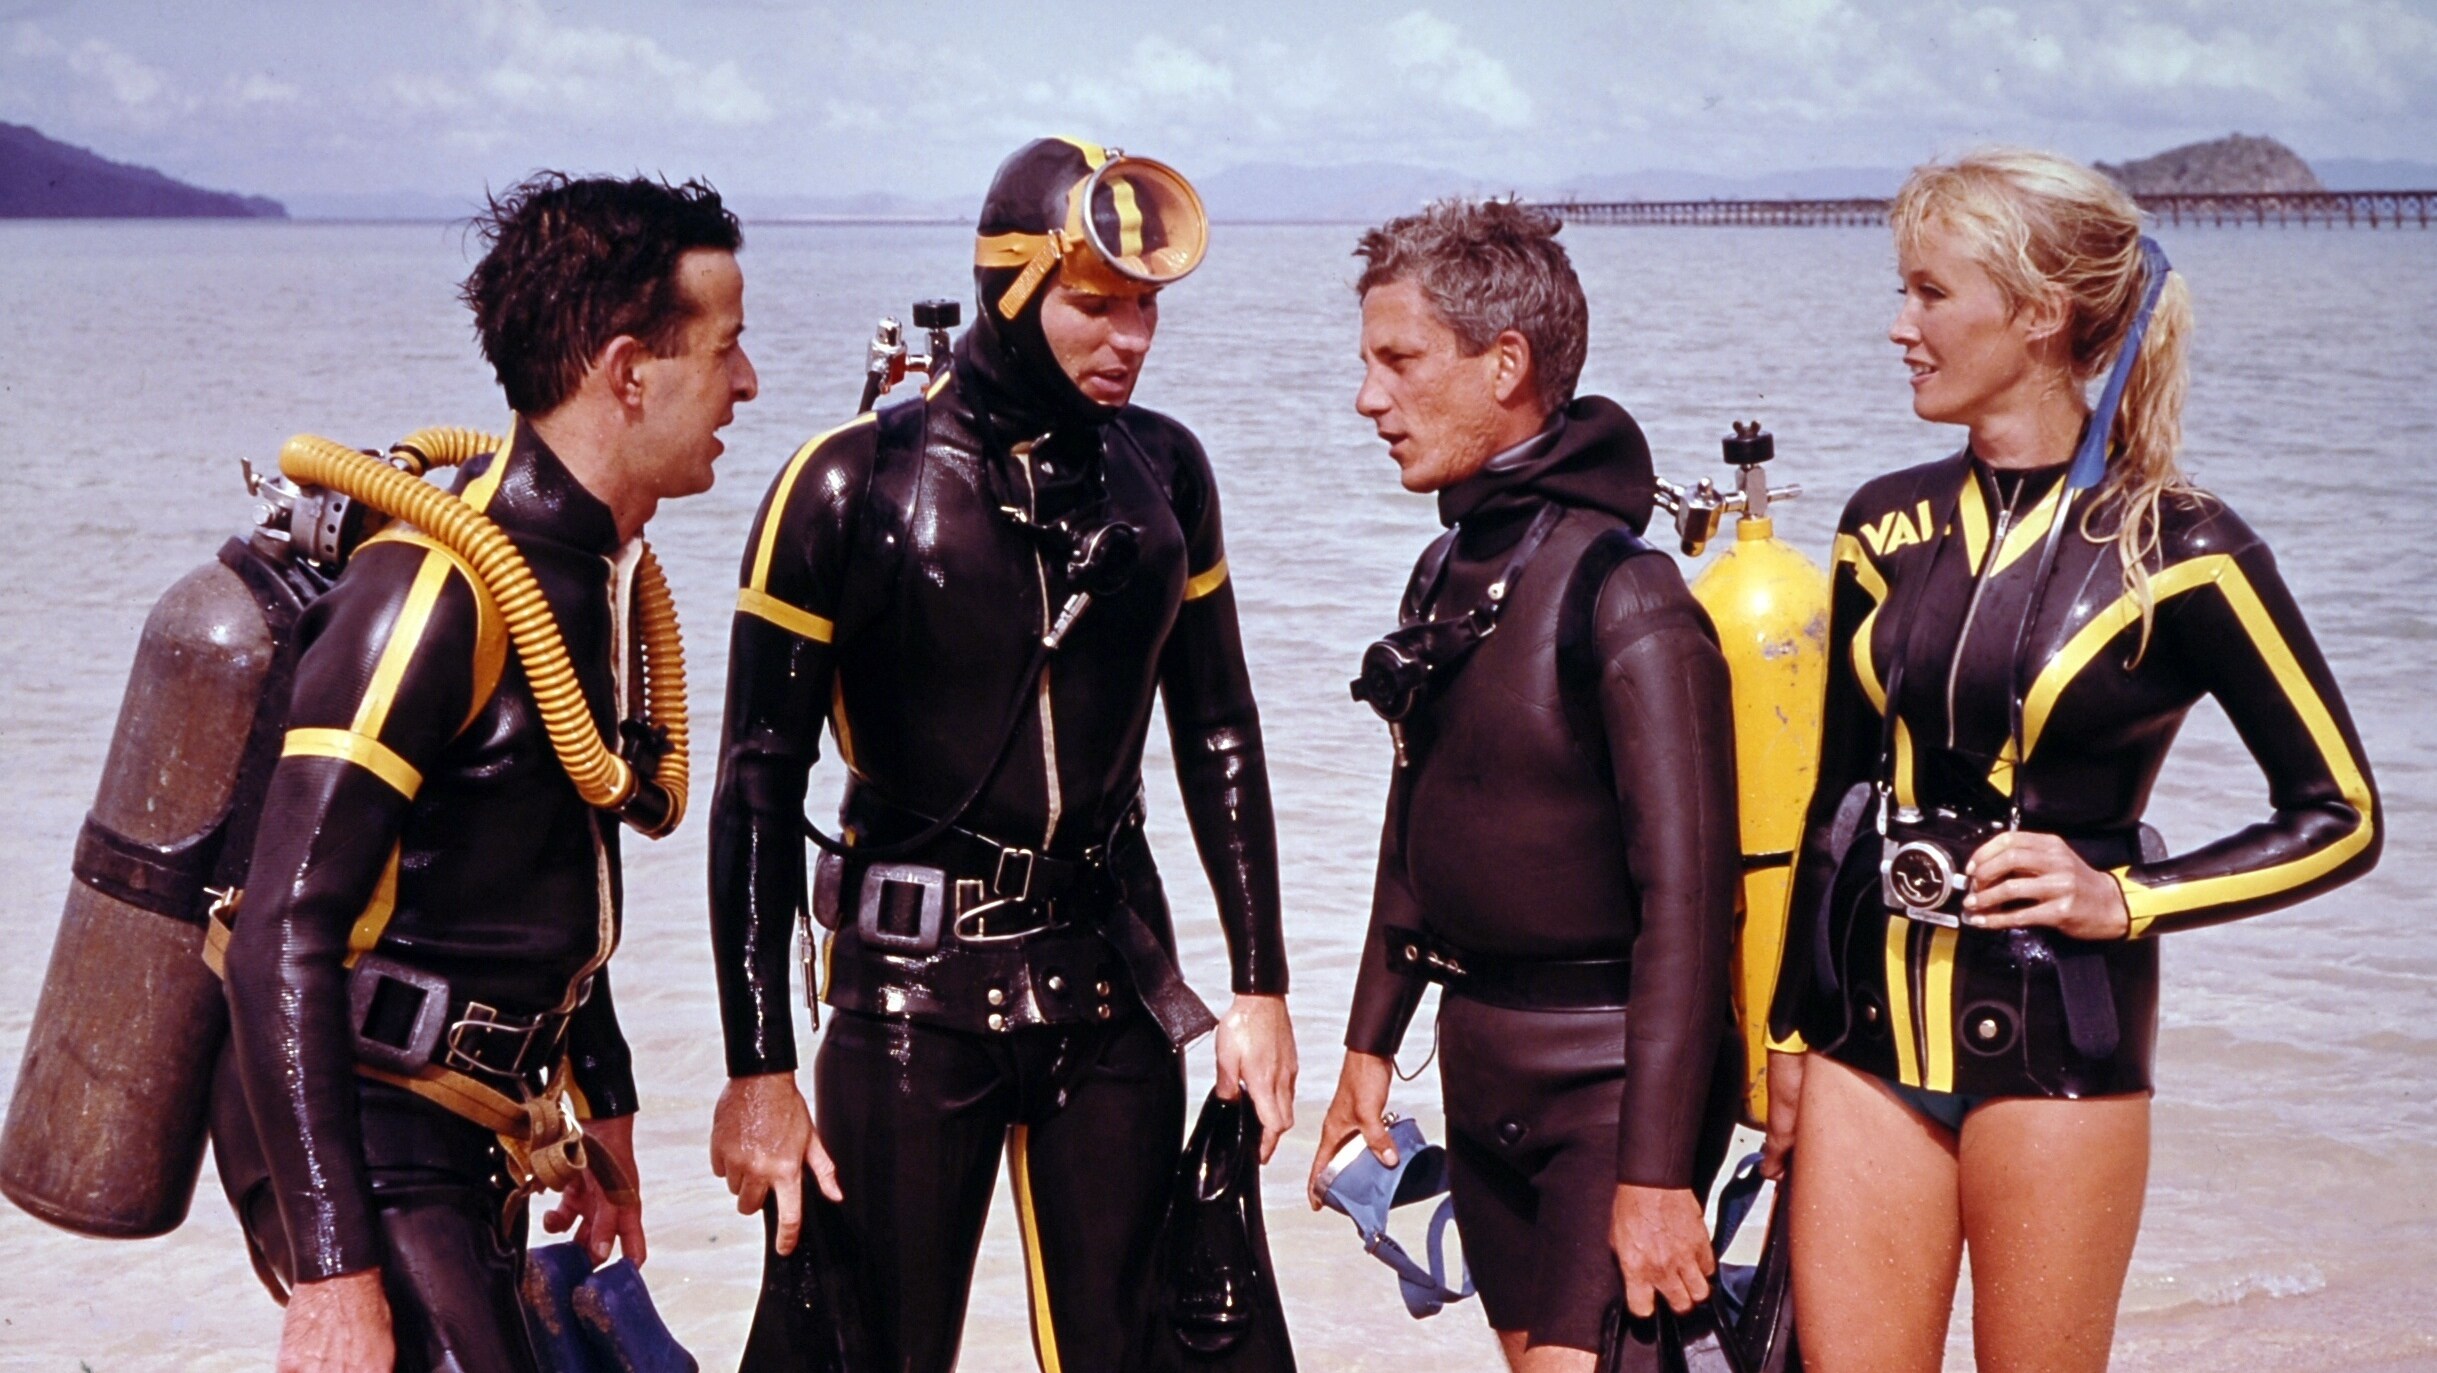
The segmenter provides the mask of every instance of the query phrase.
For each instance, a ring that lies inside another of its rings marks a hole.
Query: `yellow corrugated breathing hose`
[[[601,741],[554,618],[534,576],[511,541],[493,522],[458,498],[409,473],[458,464],[502,446],[497,436],[459,427],[421,429],[393,447],[391,463],[314,435],[296,435],[281,449],[281,470],[293,482],[332,489],[395,519],[403,520],[465,559],[497,604],[525,669],[551,745],[581,797],[590,805],[621,812],[650,838],[674,830],[683,816],[689,775],[687,707],[681,635],[666,578],[648,544],[642,551],[636,573],[637,623],[643,651],[645,720],[666,735],[668,747],[647,781]]]

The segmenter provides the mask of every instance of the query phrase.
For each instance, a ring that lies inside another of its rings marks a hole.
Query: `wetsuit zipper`
[[[1981,567],[1974,570],[1974,584],[1950,662],[1945,702],[1948,721],[1947,748],[1957,748],[1956,701],[1960,667],[1981,599],[1989,578],[1988,573],[1996,564],[2015,514],[2015,507],[2023,491],[2018,487],[2000,512],[1986,547]]]
[[[1055,722],[1051,694],[1050,665],[1045,664],[1038,680],[1038,712],[1042,741],[1046,799],[1046,821],[1040,846],[1045,850],[1050,847],[1062,815],[1062,794],[1058,774]],[[1027,486],[1027,521],[1038,524],[1037,486],[1033,474],[1033,456],[1039,440],[1021,446],[1017,455]],[[1033,558],[1041,598],[1042,616],[1041,634],[1045,636],[1051,633],[1053,613],[1039,539],[1033,540]]]

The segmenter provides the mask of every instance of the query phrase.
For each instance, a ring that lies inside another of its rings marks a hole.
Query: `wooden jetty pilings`
[[[2429,227],[2437,212],[2437,189],[2295,193],[2181,194],[2136,197],[2143,208],[2162,222],[2174,225],[2267,226]],[[1567,223],[1631,225],[1765,226],[1875,225],[1885,222],[1889,201],[1875,198],[1834,199],[1696,200],[1647,200],[1541,203]]]

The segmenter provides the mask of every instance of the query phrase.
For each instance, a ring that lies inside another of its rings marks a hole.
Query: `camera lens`
[[[1888,861],[1886,871],[1889,886],[1906,906],[1921,909],[1935,908],[1949,896],[1954,869],[1947,855],[1934,844],[1912,841],[1900,845]]]

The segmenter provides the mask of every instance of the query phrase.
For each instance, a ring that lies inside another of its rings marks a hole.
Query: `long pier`
[[[2185,194],[2139,196],[2138,203],[2159,220],[2172,225],[2406,227],[2429,228],[2437,213],[2437,189],[2287,193]],[[1838,226],[1883,224],[1890,201],[1877,198],[1656,200],[1549,202],[1539,205],[1569,223],[1628,225],[1736,226]]]

